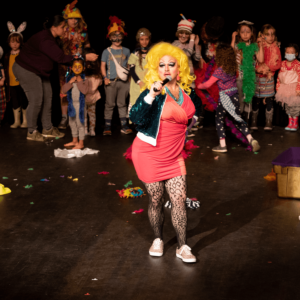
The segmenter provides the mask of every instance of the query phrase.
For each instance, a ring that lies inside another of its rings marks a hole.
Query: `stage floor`
[[[122,155],[133,141],[134,135],[123,136],[117,128],[111,136],[86,137],[86,147],[100,150],[99,154],[70,159],[54,158],[54,149],[62,148],[64,143],[71,140],[70,128],[66,130],[66,137],[47,144],[26,140],[26,129],[12,130],[7,124],[0,128],[0,183],[11,189],[12,193],[0,197],[0,299],[36,300],[47,299],[137,299],[148,300],[203,299],[282,300],[299,299],[300,241],[300,201],[278,198],[276,182],[269,182],[263,178],[272,170],[271,161],[280,153],[292,146],[300,147],[299,133],[287,132],[282,128],[275,128],[273,132],[264,132],[262,127],[254,134],[262,148],[259,154],[250,153],[233,137],[227,137],[228,154],[215,154],[211,150],[218,142],[216,130],[211,126],[198,131],[193,139],[200,148],[192,150],[192,156],[186,160],[188,188],[188,198],[196,197],[201,203],[201,208],[194,211],[188,210],[188,243],[199,260],[194,264],[185,264],[175,256],[176,242],[175,233],[170,220],[170,210],[165,208],[166,216],[164,230],[165,254],[160,258],[150,257],[148,253],[153,237],[147,214],[148,198],[120,199],[116,191],[122,189],[127,182],[132,180],[133,186],[144,188],[137,177],[132,163],[126,161]],[[144,213],[133,215],[133,210],[145,209]],[[111,172],[105,176],[97,174],[103,171]],[[30,189],[23,188],[27,185],[33,185]],[[46,178],[50,182],[40,182]]]

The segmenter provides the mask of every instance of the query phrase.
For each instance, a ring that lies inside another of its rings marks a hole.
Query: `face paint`
[[[72,71],[73,71],[75,75],[78,75],[82,73],[83,69],[83,67],[81,63],[75,62],[72,67]]]

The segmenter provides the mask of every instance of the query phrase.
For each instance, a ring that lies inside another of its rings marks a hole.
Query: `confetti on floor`
[[[31,205],[35,204],[33,203],[35,202],[30,202]]]
[[[1,177],[4,179],[8,179],[8,177]]]
[[[99,175],[108,175],[109,173],[110,172],[103,171],[102,172],[98,172]]]
[[[25,188],[26,189],[32,188],[34,186],[30,185],[26,185]]]
[[[42,179],[39,181],[45,182],[49,182],[49,180],[47,179]]]
[[[78,178],[74,178],[73,181],[78,181]]]
[[[66,176],[62,175],[60,177],[64,178]]]
[[[258,154],[260,152],[254,152],[254,154]]]
[[[71,179],[72,179],[72,176],[69,176],[66,178]]]
[[[131,213],[134,214],[139,214],[143,212],[145,210],[141,209],[140,210],[136,210],[133,212]]]
[[[31,168],[28,168],[29,171],[30,169],[30,171],[35,169]]]
[[[228,213],[227,215],[226,213],[226,216],[230,216],[231,214],[232,213]]]
[[[131,180],[127,182],[124,186],[127,188],[128,186],[133,184]]]
[[[269,181],[276,181],[276,174],[273,170],[272,168],[272,171],[266,176],[263,178]]]
[[[99,280],[96,278],[91,279],[94,281],[95,281]]]
[[[116,184],[109,182],[108,185],[116,185]]]
[[[236,147],[232,147],[232,149],[236,149]]]
[[[219,159],[219,156],[215,156],[214,159],[217,160]]]
[[[143,197],[141,196],[146,195],[143,190],[139,187],[135,187],[137,188],[129,188],[115,191],[119,194],[120,198],[128,198]]]

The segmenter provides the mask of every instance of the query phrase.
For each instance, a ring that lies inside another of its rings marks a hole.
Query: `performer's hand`
[[[70,78],[72,79],[68,82],[72,84],[73,83],[76,81],[76,76],[72,77],[74,78]]]
[[[152,98],[154,98],[161,93],[161,92],[163,85],[162,87],[162,82],[156,81],[158,82],[154,82],[151,87],[150,92],[151,93],[149,93]],[[155,92],[154,90],[154,86],[158,91],[159,92]]]
[[[195,42],[195,34],[191,34],[190,36],[190,40],[194,40]]]
[[[138,83],[140,87],[141,88],[145,85],[144,82],[141,81]]]
[[[104,84],[107,85],[111,84],[110,83],[110,79],[106,78],[104,80]]]
[[[235,39],[238,34],[238,32],[236,31],[232,33],[232,40],[236,41],[235,40]]]
[[[195,45],[198,45],[200,40],[199,36],[197,34],[195,37]]]

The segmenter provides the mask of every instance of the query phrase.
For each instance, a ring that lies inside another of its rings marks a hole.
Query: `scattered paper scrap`
[[[68,176],[68,179],[72,179],[72,176]]]
[[[59,149],[59,148],[54,150],[54,155],[55,157],[66,158],[82,157],[86,155],[90,155],[95,154],[99,152],[99,150],[95,150],[87,148],[83,149],[84,150],[78,149],[73,149],[69,150],[65,149]]]
[[[49,182],[49,180],[47,179],[42,179],[39,181],[45,182]]]
[[[232,213],[228,213],[227,215],[226,213],[226,216],[230,216],[231,214]]]
[[[276,174],[273,170],[272,168],[272,171],[266,176],[263,178],[269,181],[276,181]]]
[[[25,188],[26,189],[32,188],[34,186],[30,185],[26,185]]]
[[[60,177],[64,178],[66,176],[62,175]]]
[[[192,137],[196,135],[194,134],[191,134],[187,135],[187,137]]]
[[[132,181],[129,181],[124,185],[127,189],[128,186],[133,184]]]
[[[116,184],[109,182],[108,185],[116,185]]]
[[[260,152],[254,152],[254,154],[258,154]]]
[[[133,212],[131,213],[134,214],[139,214],[143,212],[145,210],[141,209],[140,210],[136,210]]]
[[[267,144],[270,146],[272,146],[272,144]]]
[[[55,137],[55,139],[59,139],[59,137]]]
[[[78,178],[74,178],[73,181],[78,181]]]
[[[95,281],[99,280],[96,278],[91,279],[94,281]]]
[[[110,173],[106,171],[101,171],[103,172],[98,172],[99,175],[108,175]]]
[[[141,197],[145,195],[146,195],[143,190],[139,187],[134,187],[136,188],[129,188],[115,191],[119,194],[120,198],[130,198]]]
[[[0,185],[0,195],[3,195],[11,193],[11,190],[8,188],[1,184]]]
[[[87,295],[91,295],[88,293],[84,294]]]
[[[214,159],[217,160],[219,159],[219,156],[215,156]]]
[[[30,169],[30,171],[34,169],[32,168],[28,168],[29,171]]]
[[[31,205],[35,204],[33,203],[35,202],[30,202]]]
[[[12,180],[17,181],[19,179],[14,179]]]
[[[8,177],[1,177],[4,179],[8,179]]]

